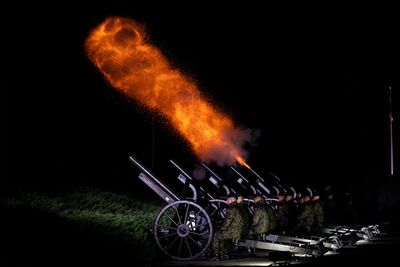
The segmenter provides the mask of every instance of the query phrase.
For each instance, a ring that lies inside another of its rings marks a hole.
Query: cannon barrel
[[[249,180],[237,170],[234,166],[230,166],[230,167],[240,178],[237,180],[235,181],[238,183],[247,190],[252,190],[250,191],[254,194],[258,193],[257,192],[254,186],[250,184]],[[243,180],[245,183],[247,184],[243,184]]]
[[[271,172],[269,173],[279,182],[281,182],[281,180],[275,173]]]
[[[201,193],[205,196],[210,200],[212,200],[216,198],[216,197],[211,195],[210,192],[206,191],[203,187],[199,186],[195,186],[193,182],[194,180],[183,168],[174,161],[170,159],[170,163],[180,172],[180,176],[179,174],[178,178],[181,182],[185,184],[187,180],[188,182],[189,180],[189,187],[191,187],[193,191],[196,191],[196,197],[197,195],[197,189],[201,191]]]
[[[246,179],[248,178],[246,178],[233,166],[231,166],[231,169],[241,178],[246,182],[248,183],[250,182]]]
[[[130,161],[136,165],[141,171],[139,178],[147,185],[165,201],[169,203],[180,200],[180,198],[173,192],[163,183],[149,171],[137,160],[132,156],[129,156]]]
[[[215,178],[219,180],[221,182],[223,181],[222,178],[221,178],[214,172],[209,167],[206,163],[203,162],[201,163],[202,167],[203,167]]]
[[[193,178],[186,172],[176,163],[172,160],[170,160],[170,163],[188,179],[191,181],[193,181]]]
[[[231,190],[234,192],[232,189],[228,188],[228,187],[224,182],[224,180],[213,171],[206,163],[202,162],[201,164],[203,168],[204,168],[211,174],[212,178],[208,179],[217,186],[219,187],[220,185],[226,191],[226,195],[229,195]],[[218,181],[218,182],[215,181],[216,178]],[[215,179],[211,179],[214,178],[215,178]]]

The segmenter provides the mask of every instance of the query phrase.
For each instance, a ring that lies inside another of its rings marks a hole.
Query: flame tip
[[[240,156],[237,156],[236,158],[237,162],[243,166],[244,166],[249,169],[252,170],[251,166]]]

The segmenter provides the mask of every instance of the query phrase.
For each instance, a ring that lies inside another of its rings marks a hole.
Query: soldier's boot
[[[211,258],[210,261],[221,261],[222,260],[222,256],[218,255],[215,255],[215,257]]]
[[[227,254],[229,253],[224,253],[222,257],[223,260],[229,260],[230,258],[231,257]]]
[[[233,248],[230,250],[233,252],[241,252],[242,250],[241,246],[240,248],[239,245],[239,239],[235,238],[231,241],[233,241]]]
[[[225,247],[224,249],[221,253],[221,260],[226,260],[230,259],[230,257],[228,253],[228,251]]]
[[[255,255],[256,253],[255,248],[253,247],[248,247],[248,253],[251,255]]]

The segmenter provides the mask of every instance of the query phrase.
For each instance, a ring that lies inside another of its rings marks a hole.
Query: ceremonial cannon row
[[[152,227],[153,236],[158,247],[165,255],[177,260],[191,260],[206,254],[210,248],[214,233],[223,221],[229,206],[225,200],[230,193],[243,192],[243,195],[250,196],[254,194],[262,195],[271,207],[276,208],[276,199],[271,196],[282,191],[291,190],[295,196],[299,196],[294,188],[287,185],[275,175],[271,174],[272,178],[267,181],[254,171],[245,175],[238,167],[231,166],[231,179],[222,178],[205,163],[200,163],[207,176],[202,180],[193,179],[190,174],[174,161],[170,160],[171,166],[177,173],[176,177],[182,187],[176,192],[161,179],[155,175],[131,155],[130,160],[140,171],[138,178],[142,181],[167,203],[157,215]],[[344,246],[352,246],[361,240],[365,241],[377,237],[380,233],[377,225],[366,227],[332,226],[328,228],[320,228],[317,232],[307,233],[277,233],[260,236],[256,238],[252,237],[244,237],[240,240],[235,240],[235,245],[239,247],[277,251],[285,251],[296,255],[321,256],[330,251],[336,251]],[[254,204],[251,198],[244,198],[246,205],[250,214],[254,211]]]

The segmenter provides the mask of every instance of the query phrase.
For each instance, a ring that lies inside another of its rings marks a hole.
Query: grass
[[[21,262],[24,263],[36,263],[40,265],[45,261],[54,262],[48,259],[63,259],[63,262],[82,263],[86,261],[91,265],[95,262],[103,263],[108,262],[112,263],[129,260],[133,263],[148,263],[153,261],[156,255],[150,232],[151,225],[157,213],[163,205],[163,202],[151,201],[145,201],[126,196],[91,188],[77,188],[79,189],[58,194],[44,193],[26,193],[12,198],[0,199],[0,206],[4,217],[5,227],[0,228],[5,232],[1,235],[6,238],[2,240],[9,249],[7,256],[15,253],[29,257]],[[10,259],[16,263],[21,263],[19,259]],[[38,254],[43,253],[42,257]]]

